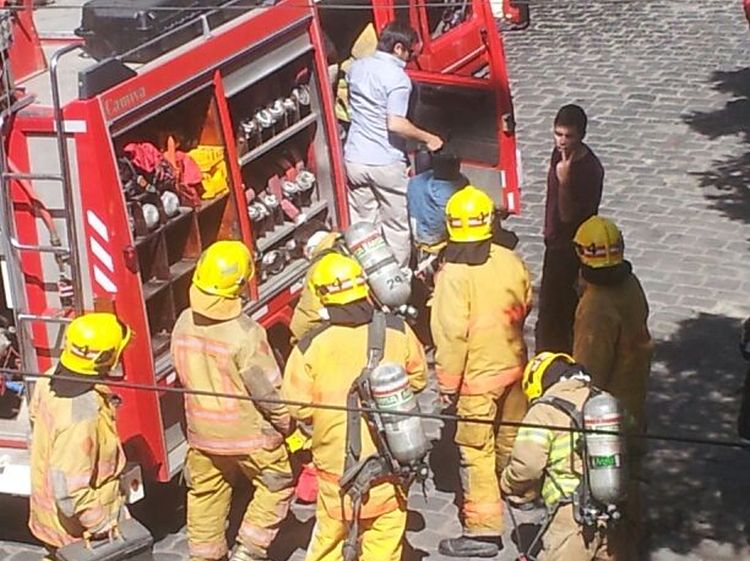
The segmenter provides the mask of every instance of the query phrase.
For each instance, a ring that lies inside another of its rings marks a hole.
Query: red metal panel
[[[333,95],[332,88],[328,87],[327,63],[325,59],[322,35],[317,17],[311,23],[309,31],[314,47],[316,78],[317,83],[321,85],[319,94],[322,106],[324,126],[333,173],[331,178],[335,193],[336,210],[339,228],[346,228],[349,224],[349,214],[346,191],[346,175],[344,166],[342,146],[339,140],[337,121],[335,117]]]
[[[33,20],[33,0],[23,0],[23,9],[14,9],[13,27],[12,32],[13,40],[10,50],[10,61],[14,79],[18,84],[46,69],[46,61]],[[4,0],[0,0],[0,8],[8,3]]]
[[[505,173],[505,186],[503,191],[506,207],[509,211],[515,214],[520,213],[521,208],[519,179],[518,175],[517,148],[515,129],[507,130],[501,125],[498,130],[500,149],[500,167]],[[514,113],[503,43],[499,32],[487,34],[491,75],[491,79],[495,85],[498,113],[501,118],[503,114],[509,115],[514,121]],[[494,21],[488,0],[473,0],[474,8],[477,14],[483,14],[484,20],[490,22]]]
[[[420,22],[423,29],[422,37],[423,45],[422,50],[413,65],[414,68],[429,72],[446,73],[469,76],[474,71],[487,63],[487,51],[484,36],[487,32],[487,27],[481,15],[472,10],[471,15],[462,23],[433,39],[430,35],[427,26],[427,16],[425,6],[420,6]],[[472,61],[476,61],[471,68],[466,68]]]
[[[242,239],[251,249],[253,246],[252,229],[247,211],[247,201],[236,146],[237,146],[229,110],[220,71],[216,70],[213,79],[215,96],[225,145],[227,163],[229,167],[234,198],[240,225]],[[249,286],[250,295],[253,300],[258,298],[258,288],[257,283],[258,275],[255,275]]]
[[[520,213],[520,189],[518,179],[515,132],[513,128],[513,109],[505,56],[501,35],[497,30],[488,0],[472,0],[472,15],[456,27],[434,39],[428,36],[423,37],[424,47],[416,62],[410,65],[409,73],[413,80],[429,83],[480,89],[492,89],[495,93],[498,120],[496,128],[499,150],[499,164],[495,167],[504,173],[503,199],[506,208],[512,213]],[[485,64],[490,64],[489,79],[476,79],[469,74]],[[427,19],[425,5],[419,5],[420,21],[424,23]],[[508,116],[507,120],[508,128],[503,116]]]
[[[28,301],[29,311],[34,314],[44,314],[49,308],[45,291],[41,255],[24,251],[21,255],[21,267],[25,276],[26,297]],[[13,204],[17,238],[24,244],[38,244],[37,220],[32,209],[31,202],[17,181],[12,181],[11,186],[11,199]],[[19,116],[11,125],[8,141],[8,155],[21,172],[31,172],[28,152],[26,123],[24,118]],[[48,353],[50,345],[45,326],[34,322],[31,326],[31,331],[38,357],[38,369],[43,372],[51,366],[51,360]]]
[[[140,275],[127,269],[124,259],[124,250],[133,244],[114,154],[109,131],[96,101],[74,102],[65,111],[66,119],[83,119],[86,123],[86,132],[78,135],[77,150],[82,205],[81,210],[84,226],[80,234],[85,241],[89,264],[89,273],[94,297],[114,298],[116,312],[134,331],[133,339],[123,354],[123,368],[126,381],[151,385],[155,383],[154,366]],[[145,474],[163,481],[169,478],[162,421],[157,393],[123,389],[118,389],[124,401],[118,414],[118,428],[123,441],[130,450],[135,450]],[[91,249],[97,245],[97,252]]]

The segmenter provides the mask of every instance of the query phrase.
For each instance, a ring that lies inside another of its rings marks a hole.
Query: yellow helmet
[[[212,295],[228,298],[236,298],[246,283],[254,275],[254,268],[251,252],[243,242],[231,240],[222,240],[212,244],[201,254],[192,279],[192,283],[203,292]]]
[[[492,223],[494,211],[494,204],[491,198],[483,191],[471,185],[467,186],[453,194],[448,201],[446,207],[446,216],[447,226],[450,242],[473,242],[486,240],[492,238]]]
[[[530,361],[527,364],[524,371],[522,381],[522,388],[529,402],[534,400],[541,396],[544,390],[543,383],[543,379],[548,367],[558,359],[562,360],[570,364],[575,364],[574,360],[570,355],[563,353],[557,353],[545,351],[538,354]]]
[[[122,322],[113,313],[100,313],[96,312],[83,315],[74,319],[68,326],[65,333],[65,340],[60,359],[63,366],[69,370],[78,374],[89,376],[94,376],[105,374],[118,363],[121,353],[132,338],[132,333],[129,327]]]
[[[369,288],[362,268],[358,262],[352,258],[336,253],[329,253],[320,259],[313,270],[310,283],[313,290],[324,305],[347,304],[368,296]]]
[[[616,266],[623,262],[624,244],[621,232],[611,220],[598,216],[592,216],[579,227],[574,237],[574,244],[579,258],[584,265],[593,268],[600,268]]]

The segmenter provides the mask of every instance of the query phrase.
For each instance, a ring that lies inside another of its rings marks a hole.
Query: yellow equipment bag
[[[188,153],[201,170],[204,192],[201,197],[203,199],[213,199],[229,191],[228,180],[228,171],[225,159],[225,151],[223,146],[204,145],[200,145]]]

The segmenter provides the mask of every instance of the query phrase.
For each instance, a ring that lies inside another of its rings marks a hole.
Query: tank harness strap
[[[542,396],[535,401],[533,405],[540,404],[547,404],[564,413],[570,418],[574,428],[582,429],[583,423],[583,417],[582,412],[573,402],[554,396]],[[581,486],[572,495],[567,495],[548,469],[544,468],[545,475],[560,493],[562,497],[558,504],[576,503]],[[574,454],[582,455],[580,438],[576,446],[572,437],[569,443],[571,443],[570,466],[571,472],[574,472]],[[583,476],[580,480],[583,481]]]
[[[370,397],[369,374],[383,359],[386,334],[386,315],[377,309],[368,328],[367,364],[352,384],[347,395],[347,420],[345,461],[344,472],[340,480],[342,507],[344,511],[344,499],[348,494],[352,503],[352,520],[347,523],[347,533],[342,550],[344,561],[356,561],[359,556],[359,520],[363,499],[372,487],[389,479],[392,471],[387,448],[377,425],[379,418],[375,415],[367,415],[369,427],[379,453],[360,461],[362,443],[361,438],[361,423],[362,413],[356,410],[361,406],[373,407],[373,401]]]
[[[386,315],[379,310],[375,310],[372,320],[368,327],[367,363],[360,374],[353,382],[347,395],[347,419],[345,465],[345,473],[353,469],[360,458],[361,452],[361,412],[356,410],[362,405],[368,405],[361,402],[362,391],[369,393],[368,380],[370,371],[380,363],[384,355],[386,324]]]

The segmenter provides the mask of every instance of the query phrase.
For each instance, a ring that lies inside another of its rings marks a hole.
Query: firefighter
[[[511,251],[492,242],[493,202],[487,194],[473,186],[468,186],[453,195],[447,203],[446,213],[449,242],[444,251],[444,264],[436,276],[431,319],[431,330],[435,344],[436,369],[440,392],[444,403],[456,402],[458,416],[501,421],[520,421],[528,408],[519,382],[528,356],[523,336],[523,325],[531,305],[531,286],[528,272],[522,260]],[[461,457],[461,477],[463,488],[463,536],[441,540],[438,551],[447,556],[475,556],[490,557],[497,554],[503,529],[502,506],[497,477],[507,463],[517,430],[513,427],[458,422],[455,438]]]
[[[574,245],[581,263],[581,275],[584,287],[575,315],[573,356],[591,375],[594,385],[610,393],[621,401],[630,418],[630,429],[640,433],[646,430],[644,407],[652,356],[652,343],[647,324],[649,311],[645,294],[628,261],[624,260],[624,244],[621,232],[611,220],[598,216],[592,216],[579,227],[574,238]],[[638,483],[642,458],[645,452],[643,439],[633,439],[629,442],[631,479],[625,519],[621,525],[622,533],[614,537],[613,546],[626,551],[640,541],[641,528]],[[621,551],[619,559],[632,559],[637,553]]]
[[[128,516],[119,479],[125,465],[125,457],[115,424],[115,397],[106,386],[97,384],[118,363],[121,353],[131,338],[131,330],[111,313],[89,313],[74,319],[66,329],[65,340],[59,363],[51,372],[80,380],[45,378],[36,382],[30,406],[30,415],[33,425],[31,445],[31,489],[29,526],[33,534],[42,541],[53,556],[56,549],[80,540],[104,537],[113,533],[120,518]]]
[[[286,407],[277,403],[187,394],[185,398],[188,450],[184,475],[188,486],[187,525],[190,561],[222,560],[228,551],[224,533],[232,496],[231,482],[238,476],[248,478],[256,488],[245,513],[232,557],[233,561],[266,560],[266,552],[288,510],[293,493],[293,479],[284,439],[294,428]],[[189,293],[190,306],[178,318],[172,334],[171,351],[174,365],[183,386],[188,389],[273,400],[278,397],[281,380],[280,373],[263,328],[243,313],[241,294],[254,271],[250,250],[241,241],[218,241],[205,250],[197,263]]]
[[[318,298],[310,284],[313,266],[321,257],[330,252],[343,252],[344,241],[341,234],[328,228],[325,223],[318,220],[312,220],[300,226],[295,232],[294,236],[296,246],[300,247],[305,258],[310,261],[311,265],[307,272],[298,303],[295,307],[289,327],[292,335],[292,344],[296,344],[304,335],[323,320],[321,313],[325,314],[324,306]]]
[[[557,403],[569,404],[571,409],[580,413],[586,400],[590,395],[590,375],[568,355],[562,353],[542,352],[529,362],[523,374],[523,390],[531,405],[522,423],[534,426],[524,426],[519,430],[508,465],[502,473],[500,483],[502,492],[512,504],[520,505],[535,500],[540,492],[550,518],[542,536],[543,550],[539,561],[581,561],[608,560],[606,524],[584,525],[578,522],[573,498],[582,484],[583,463],[579,450],[580,433],[559,429],[540,427],[571,427],[571,418]]]
[[[611,393],[620,400],[633,419],[639,432],[645,429],[644,405],[652,355],[652,343],[647,324],[649,309],[644,292],[628,261],[624,260],[624,245],[621,232],[611,220],[596,215],[583,222],[575,234],[574,244],[581,263],[581,275],[584,282],[584,290],[577,308],[574,327],[574,357],[591,375],[596,386]]]
[[[323,257],[314,268],[311,281],[314,289],[328,312],[329,320],[304,336],[293,350],[287,363],[282,386],[282,396],[296,401],[345,406],[350,388],[368,361],[370,325],[373,321],[375,310],[369,298],[369,288],[360,265],[352,258],[333,253]],[[302,406],[290,408],[293,416],[300,421],[311,421],[313,426],[312,443],[313,460],[319,476],[319,489],[316,510],[317,520],[305,561],[340,561],[344,559],[343,548],[348,525],[352,523],[352,504],[348,497],[342,501],[340,482],[346,461],[347,441],[347,412]],[[394,483],[384,482],[370,488],[359,517],[361,536],[361,561],[400,561],[406,524],[406,498]],[[408,325],[396,315],[386,315],[383,360],[404,367],[413,390],[418,391],[426,386],[426,361],[423,349]],[[361,457],[365,458],[376,452],[376,444],[365,423],[361,421]]]

